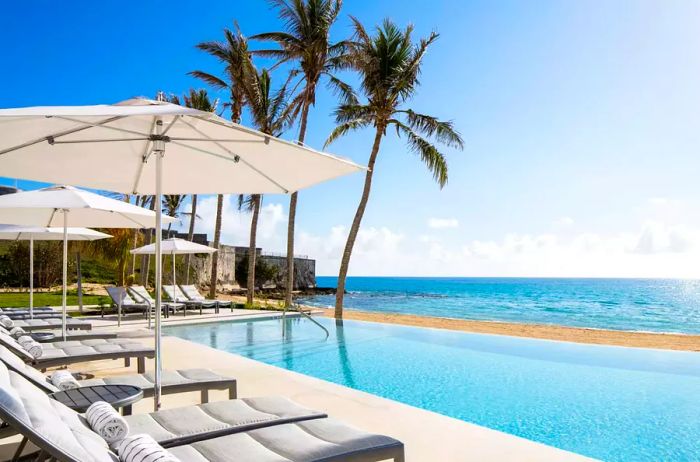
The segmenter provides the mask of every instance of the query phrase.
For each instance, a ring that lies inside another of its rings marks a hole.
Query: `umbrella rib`
[[[49,142],[51,140],[91,128],[103,126],[103,125],[123,118],[123,116],[118,116],[114,117],[111,117],[95,123],[88,123],[80,121],[76,121],[86,126],[84,126],[71,129],[60,132],[47,136],[20,144],[0,151],[0,155],[1,155],[31,146],[45,141]],[[56,118],[64,119],[61,116]],[[75,122],[75,120],[65,119]]]
[[[182,116],[178,115],[173,118],[173,119],[168,125],[160,134],[161,135],[165,135],[173,126],[176,122],[182,118]],[[150,133],[153,133],[153,129],[155,125],[155,120],[157,119],[154,119],[154,126],[152,126]]]
[[[196,127],[185,120],[182,121],[191,128],[209,141],[213,142],[216,145],[228,153],[234,156],[234,162],[236,158],[237,159],[243,162],[247,166],[260,175],[284,191],[285,194],[290,192],[288,188],[285,187],[258,169],[252,165],[244,159],[239,155],[232,152],[224,146],[217,141],[212,139]],[[270,136],[267,136],[267,140],[269,140]]]
[[[142,161],[139,165],[138,169],[133,185],[132,190],[135,195],[138,190],[138,185],[140,182],[143,171],[144,166],[147,162],[150,156],[152,142],[149,136],[149,139],[146,143],[145,148],[142,155]],[[152,134],[156,125],[156,118],[153,118],[150,130],[148,132]]]
[[[59,119],[79,123],[85,124],[95,128],[99,127],[124,133],[128,133],[133,135],[137,135],[143,137],[148,137],[149,134],[142,133],[138,131],[126,129],[122,128],[114,127],[107,125],[89,122],[69,117],[61,116],[52,116]],[[123,118],[122,116],[118,118],[114,118],[115,120]]]

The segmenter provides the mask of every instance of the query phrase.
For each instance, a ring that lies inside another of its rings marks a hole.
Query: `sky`
[[[419,91],[406,107],[452,121],[465,139],[465,150],[444,149],[449,163],[449,184],[441,190],[417,157],[393,133],[386,136],[377,162],[371,196],[350,266],[350,275],[381,276],[699,277],[700,269],[700,3],[689,0],[467,1],[386,0],[373,2],[346,0],[332,35],[337,41],[351,34],[349,15],[357,16],[369,29],[388,16],[400,25],[414,24],[416,39],[436,30],[441,35],[425,57]],[[208,1],[205,8],[188,1],[117,2],[45,1],[8,2],[0,18],[0,107],[112,103],[135,96],[154,96],[158,90],[179,94],[204,85],[186,74],[195,68],[220,73],[219,63],[194,48],[195,43],[220,38],[222,29],[237,20],[246,35],[281,29],[281,23],[265,1]],[[361,192],[363,177],[357,174],[299,192],[296,253],[316,258],[318,275],[336,275],[345,240]],[[265,196],[258,241],[265,251],[285,252],[288,196]],[[309,120],[308,144],[319,149],[335,124],[331,114],[338,101],[322,88]],[[235,197],[227,197],[222,235],[224,244],[247,244],[250,216],[236,212]],[[367,129],[333,143],[327,150],[366,164],[374,133]],[[214,234],[215,197],[201,197],[196,231]],[[31,189],[40,184],[0,177],[0,183]],[[296,126],[282,137],[296,139]],[[278,83],[286,77],[279,71],[272,76]],[[212,95],[225,99],[226,93],[213,91]],[[354,75],[341,76],[356,85]]]

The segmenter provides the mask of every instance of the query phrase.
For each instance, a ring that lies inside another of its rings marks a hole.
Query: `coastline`
[[[369,312],[350,309],[344,309],[344,319],[406,325],[411,326],[436,328],[475,333],[492,334],[591,344],[687,351],[700,351],[700,335],[623,331],[536,324],[515,323],[496,321],[481,321],[389,313]],[[323,311],[323,315],[327,317],[333,317],[333,310],[315,307],[307,307],[316,310]]]

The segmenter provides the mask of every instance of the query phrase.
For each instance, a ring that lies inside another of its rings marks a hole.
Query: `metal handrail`
[[[297,312],[305,317],[310,320],[324,331],[326,335],[326,339],[329,338],[330,334],[328,330],[311,316],[303,311],[298,305],[293,305],[291,306],[297,309],[291,310]],[[285,306],[283,313],[283,328],[282,333],[284,338],[286,330],[285,328],[286,322],[286,317],[287,307]]]

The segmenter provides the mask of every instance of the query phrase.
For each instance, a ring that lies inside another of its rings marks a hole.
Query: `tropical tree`
[[[235,23],[235,31],[224,28],[224,41],[210,41],[199,43],[196,47],[214,57],[224,65],[224,78],[199,70],[192,71],[189,74],[206,82],[215,88],[228,91],[230,95],[230,101],[223,106],[231,109],[231,120],[235,123],[240,123],[242,111],[245,101],[245,80],[249,72],[250,54],[248,47],[247,40]],[[223,194],[218,194],[217,199],[217,210],[214,234],[214,247],[218,248],[220,243],[223,203]],[[209,297],[214,298],[216,294],[218,266],[218,256],[212,256],[212,263]]]
[[[179,210],[183,203],[186,196],[184,195],[169,194],[165,194],[162,198],[162,209],[164,213],[176,219],[180,215]],[[172,223],[169,222],[167,232],[168,238],[172,237],[171,236],[171,231]]]
[[[369,197],[377,157],[381,143],[389,128],[395,129],[397,136],[405,138],[410,150],[421,159],[442,189],[448,182],[448,168],[445,156],[426,138],[432,138],[445,146],[463,149],[463,141],[451,122],[439,120],[435,117],[419,113],[404,106],[414,96],[418,88],[422,61],[427,49],[437,39],[438,34],[434,33],[414,44],[412,40],[412,26],[401,29],[388,19],[376,28],[374,35],[370,36],[358,20],[352,17],[354,25],[354,37],[348,48],[348,64],[359,73],[361,90],[368,100],[364,103],[341,104],[335,112],[337,126],[326,140],[326,146],[351,131],[367,127],[374,127],[375,135],[369,158],[362,195],[348,235],[341,262],[336,293],[335,318],[342,318],[346,278],[353,248]]]
[[[93,255],[104,260],[106,262],[111,262],[116,261],[117,265],[117,285],[121,286],[125,285],[126,277],[126,268],[132,247],[133,237],[130,229],[121,228],[117,229],[104,229],[100,230],[112,236],[111,238],[93,241],[89,243],[89,252]]]
[[[300,112],[300,119],[298,140],[299,144],[304,144],[309,110],[315,103],[317,86],[323,76],[327,84],[345,100],[353,96],[350,87],[332,74],[342,64],[347,42],[330,43],[330,30],[340,12],[342,0],[271,0],[270,4],[278,11],[278,15],[284,24],[285,31],[256,34],[251,39],[274,42],[281,48],[254,51],[255,54],[278,59],[279,63],[290,62],[297,64],[291,73],[292,77],[300,77],[294,88],[301,87],[297,96],[290,102],[296,114]],[[287,257],[285,306],[291,306],[294,280],[294,240],[295,220],[298,197],[297,192],[293,192],[290,197],[287,236]]]
[[[287,82],[277,91],[273,93],[270,73],[265,69],[258,72],[251,64],[249,68],[251,72],[246,80],[245,91],[249,111],[253,122],[259,131],[274,136],[279,136],[293,121],[293,112],[287,104]],[[238,210],[245,210],[252,213],[248,257],[247,286],[247,303],[252,304],[254,300],[256,260],[256,240],[259,215],[262,204],[262,195],[258,194],[248,196],[240,195],[238,201]]]

